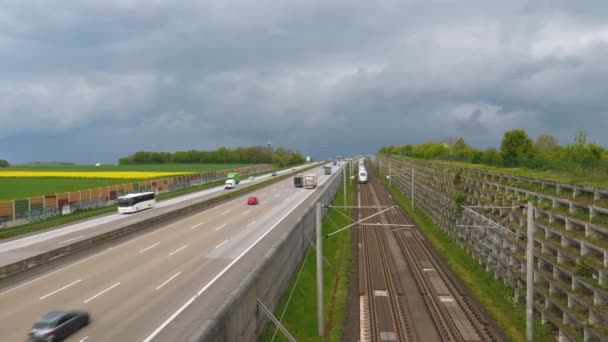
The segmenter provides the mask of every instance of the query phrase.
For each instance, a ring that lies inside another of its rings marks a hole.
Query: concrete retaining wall
[[[287,231],[252,272],[244,279],[240,285],[213,314],[214,320],[202,322],[199,330],[188,341],[257,341],[269,321],[263,312],[257,309],[256,299],[259,298],[272,312],[276,309],[292,278],[298,269],[314,235],[315,229],[315,202],[309,205],[305,213],[296,224]],[[338,175],[331,178],[330,182],[317,189],[320,193],[319,201],[326,205],[332,202],[341,183],[342,176]],[[311,299],[315,301],[313,293]]]

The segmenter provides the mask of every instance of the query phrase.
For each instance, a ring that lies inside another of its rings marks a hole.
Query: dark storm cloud
[[[113,161],[138,149],[154,150],[205,149],[272,142],[276,146],[287,146],[318,157],[336,154],[375,152],[382,145],[412,143],[461,135],[478,147],[498,146],[505,129],[526,128],[533,137],[542,133],[555,134],[563,144],[571,141],[577,129],[588,130],[590,139],[607,146],[608,110],[604,93],[608,86],[608,26],[605,22],[608,6],[604,1],[448,1],[263,1],[117,1],[5,2],[0,17],[0,146],[0,156],[16,161],[58,159],[90,162]]]

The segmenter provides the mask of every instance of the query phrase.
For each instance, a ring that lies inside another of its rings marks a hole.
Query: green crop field
[[[29,198],[35,196],[39,196],[65,192],[70,191],[75,191],[89,189],[111,185],[130,183],[135,180],[119,179],[83,178],[63,178],[51,177],[29,178],[4,178],[0,177],[0,201],[7,201],[17,199]]]
[[[107,171],[140,171],[173,172],[204,172],[221,170],[241,167],[254,166],[251,164],[150,164],[128,165],[123,165],[103,164],[99,166],[91,165],[15,165],[5,169],[0,169],[1,173],[3,170],[10,171],[94,171],[100,172]]]
[[[71,191],[75,191],[120,184],[132,183],[144,179],[99,178],[94,177],[71,178],[63,177],[0,177],[0,201],[6,201]],[[102,165],[98,167],[90,165],[21,165],[0,170],[0,172],[21,171],[34,171],[39,172],[46,171],[61,172],[91,172],[93,176],[101,172],[123,172],[127,171],[152,172],[197,172],[197,173],[252,166],[247,164],[160,164],[156,165]]]

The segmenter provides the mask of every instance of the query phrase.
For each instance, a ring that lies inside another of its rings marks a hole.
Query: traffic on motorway
[[[277,213],[292,213],[313,191],[295,188],[292,177],[257,190],[245,199],[238,198],[135,237],[122,243],[49,272],[6,289],[0,289],[0,306],[11,309],[0,311],[0,331],[9,332],[10,341],[26,334],[32,340],[60,340],[69,333],[75,339],[105,340],[144,339],[160,325],[187,299],[186,293],[198,293],[203,283],[208,290],[217,275],[226,273],[249,250],[276,227],[282,217]],[[151,209],[142,207],[128,217],[142,215]],[[125,317],[116,316],[110,312],[122,312]],[[322,175],[323,169],[315,168],[314,172]],[[129,328],[135,325],[142,328],[135,331]],[[325,180],[319,178],[319,185]]]

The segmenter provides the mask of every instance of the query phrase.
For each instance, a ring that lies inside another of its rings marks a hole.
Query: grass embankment
[[[608,178],[604,175],[591,172],[579,171],[570,172],[553,170],[541,170],[522,168],[513,168],[489,166],[488,165],[449,161],[437,160],[424,160],[458,167],[468,168],[516,176],[533,178],[562,183],[608,188]],[[405,157],[403,158],[410,158],[414,160],[423,160],[415,158]]]
[[[43,221],[30,223],[14,227],[6,228],[0,230],[0,240],[46,229],[59,227],[63,225],[107,214],[116,212],[116,205],[111,205],[103,207],[79,211],[68,215],[59,215],[48,218]],[[224,184],[224,179],[174,191],[161,193],[156,196],[157,200],[164,200],[199,191],[212,187],[218,186]],[[273,178],[255,185],[254,188],[258,188],[279,180],[289,176],[289,175]],[[222,198],[229,198],[240,194],[248,189],[239,189],[220,196]],[[265,174],[267,171],[254,174],[253,175]]]
[[[304,262],[302,271],[298,283],[295,283],[296,273],[292,284],[286,292],[279,308],[274,312],[276,318],[280,318],[286,305],[289,294],[293,291],[292,297],[284,316],[281,321],[290,333],[299,341],[340,341],[342,336],[345,313],[349,271],[351,267],[351,253],[350,246],[351,230],[348,229],[323,241],[323,252],[324,256],[331,266],[324,264],[324,306],[325,338],[317,336],[316,275],[316,264],[315,249],[311,248]],[[344,212],[344,209],[333,208],[329,210],[328,214],[323,221],[323,233],[327,234],[347,225],[352,222],[337,211]],[[348,202],[351,206],[355,199],[356,187],[353,182],[347,187]],[[275,330],[274,324],[270,324],[268,329],[260,341],[271,341]],[[343,206],[344,189],[342,187],[337,193],[333,206]],[[279,330],[273,341],[288,341]],[[352,216],[349,210],[346,215]]]
[[[427,239],[442,256],[456,275],[458,275],[474,296],[497,323],[511,341],[525,341],[526,323],[525,306],[514,300],[513,289],[508,287],[488,273],[483,266],[463,249],[442,230],[422,211],[418,208],[412,213],[410,201],[394,184],[390,190],[394,198],[414,221],[416,225],[422,232]],[[545,341],[551,336],[548,327],[542,325],[539,320],[535,320],[534,329],[534,341]],[[383,179],[384,186],[388,188],[387,180]]]

